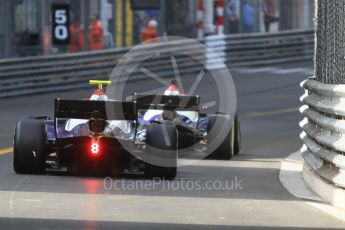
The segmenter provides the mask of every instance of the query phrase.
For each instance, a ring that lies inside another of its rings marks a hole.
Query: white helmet
[[[180,95],[180,91],[178,89],[175,85],[171,85],[164,93],[165,96],[178,96]]]
[[[99,89],[97,89],[90,98],[90,101],[107,101],[109,100],[107,96],[108,95],[105,95],[103,91]]]
[[[155,20],[150,20],[148,24],[149,27],[157,28],[158,24],[159,23]]]

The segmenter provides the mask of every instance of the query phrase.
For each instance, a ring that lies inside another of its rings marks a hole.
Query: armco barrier
[[[148,45],[147,49],[140,51],[140,50],[130,57],[132,62],[149,55],[151,59],[142,64],[151,71],[163,77],[171,77],[172,70],[170,53],[176,53],[176,51],[187,51],[195,56],[202,57],[205,61],[207,68],[217,68],[225,64],[229,67],[238,67],[297,61],[312,59],[314,47],[314,33],[311,29],[306,31],[293,31],[264,34],[256,34],[225,36],[213,36],[199,41],[208,47],[205,49],[196,49],[189,41],[182,41],[164,42],[152,45]],[[87,79],[97,79],[108,78],[112,70],[120,58],[131,49],[125,48],[92,52],[84,52],[76,54],[67,54],[48,56],[0,60],[0,98],[80,88],[87,87]],[[181,76],[199,72],[204,66],[182,55],[177,55],[176,60]],[[145,79],[146,76],[139,72],[130,77],[130,80],[134,80]],[[209,49],[218,54],[218,57],[208,55]],[[165,53],[160,55],[154,55],[158,52],[161,52]]]
[[[305,105],[300,109],[305,118],[300,124],[303,130],[301,137],[305,145],[303,156],[305,161],[309,168],[313,170],[318,175],[329,182],[340,187],[345,188],[345,102],[345,85],[333,85],[321,83],[311,79],[302,83],[302,86],[306,91],[305,95],[300,99]]]

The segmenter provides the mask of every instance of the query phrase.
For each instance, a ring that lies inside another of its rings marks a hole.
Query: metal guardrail
[[[138,50],[129,59],[134,62],[147,57],[151,58],[142,64],[146,68],[162,77],[171,77],[173,69],[171,65],[170,53],[187,52],[205,61],[208,68],[216,68],[225,64],[229,67],[238,67],[279,63],[312,59],[314,49],[314,30],[296,31],[263,34],[257,34],[222,36],[214,36],[198,41],[206,45],[207,49],[195,49],[191,43],[183,41],[164,42],[148,46],[143,50]],[[0,60],[0,98],[50,92],[88,87],[87,79],[107,79],[117,63],[132,48],[124,48],[92,52],[85,52],[74,54],[66,54],[60,55]],[[177,55],[176,58],[181,76],[198,73],[204,66],[183,55]],[[139,80],[148,77],[139,72],[132,75],[129,80]],[[218,57],[208,55],[209,50],[217,53]]]
[[[345,85],[333,85],[321,83],[311,79],[302,83],[301,85],[306,91],[305,95],[300,99],[305,105],[300,109],[305,118],[300,124],[303,130],[301,137],[305,145],[303,156],[308,166],[316,173],[323,178],[332,183],[345,189]]]

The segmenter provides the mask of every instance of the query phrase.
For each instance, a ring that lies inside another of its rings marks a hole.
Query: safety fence
[[[177,65],[181,76],[195,74],[204,69],[220,68],[225,65],[230,68],[235,67],[242,67],[307,60],[312,60],[314,49],[314,31],[310,30],[303,31],[291,31],[275,33],[222,36],[213,36],[197,41],[204,45],[203,49],[195,45],[196,41],[188,40],[181,40],[167,41],[155,44],[148,44],[144,48],[140,47],[106,50],[73,54],[66,54],[47,56],[0,60],[0,98],[64,90],[77,89],[88,87],[87,80],[92,79],[108,79],[112,71],[121,59],[129,63],[143,62],[139,64],[162,78],[172,78],[174,70],[171,57],[174,56]],[[138,71],[130,76],[129,81],[141,80],[147,78],[144,73]],[[210,50],[218,55],[210,55]]]
[[[302,83],[302,86],[306,91],[305,95],[300,98],[304,105],[301,109],[301,111],[305,118],[300,124],[303,130],[301,137],[305,145],[303,149],[303,156],[306,163],[315,173],[327,181],[340,187],[345,188],[345,85],[334,85],[321,83],[312,79],[310,79]]]

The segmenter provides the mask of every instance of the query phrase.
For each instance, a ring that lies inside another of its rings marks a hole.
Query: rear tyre
[[[149,125],[147,129],[146,144],[146,150],[152,157],[156,157],[162,162],[158,162],[155,164],[146,163],[145,170],[145,175],[150,178],[162,178],[168,180],[172,180],[176,177],[177,173],[177,144],[178,146],[177,130],[173,123],[168,121],[165,121],[161,123],[153,123]],[[165,168],[165,165],[170,166]]]
[[[241,147],[242,136],[241,131],[240,120],[238,116],[239,115],[236,115],[235,120],[235,129],[234,146],[234,154],[237,155],[239,154]]]
[[[14,144],[13,163],[14,171],[18,174],[45,174],[46,158],[46,134],[45,125],[44,121],[38,120],[29,119],[27,120],[23,120],[18,122],[16,126],[14,138]]]
[[[227,115],[218,114],[210,117],[208,123],[208,133],[207,140],[209,145],[208,148],[208,154],[207,159],[222,160],[231,160],[235,153],[235,128],[234,121],[231,121],[231,116]],[[228,129],[224,136],[219,136],[218,130],[220,130],[225,127]],[[221,141],[220,144],[215,148],[211,149],[210,144],[219,142],[218,137]]]

